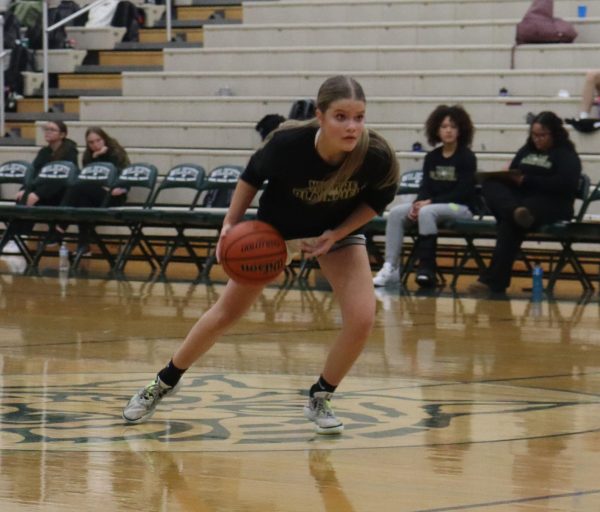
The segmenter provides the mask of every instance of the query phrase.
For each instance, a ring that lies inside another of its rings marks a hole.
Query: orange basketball
[[[265,284],[272,280],[284,270],[287,256],[287,251],[285,241],[276,229],[269,224],[261,221],[253,220],[239,223],[232,227],[222,241],[221,252],[221,263],[227,275],[235,281],[244,284]]]

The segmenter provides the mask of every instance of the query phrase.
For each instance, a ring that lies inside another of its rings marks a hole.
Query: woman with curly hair
[[[436,255],[438,226],[442,221],[471,218],[475,197],[475,176],[477,165],[476,157],[470,148],[474,133],[474,128],[469,115],[461,106],[439,105],[429,116],[425,124],[425,131],[429,144],[436,147],[425,156],[421,183],[416,199],[411,203],[399,205],[390,210],[387,220],[386,233],[385,263],[373,280],[375,286],[397,285],[400,281],[400,264],[404,234],[406,228],[416,223],[418,227],[417,253],[419,264],[416,279],[417,284],[422,287],[431,287],[436,285]]]

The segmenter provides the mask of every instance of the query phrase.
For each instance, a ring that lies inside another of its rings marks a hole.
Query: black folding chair
[[[131,165],[122,170],[113,188],[124,188],[128,189],[128,197],[127,204],[120,208],[121,211],[140,210],[146,210],[150,208],[151,201],[153,197],[158,175],[158,169],[153,165],[148,163],[138,162]],[[121,249],[112,270],[122,271],[126,262],[126,258],[130,257],[136,242],[140,249],[144,258],[147,260],[153,269],[157,268],[153,258],[149,250],[144,244],[140,242],[139,232],[141,228],[141,222],[136,222],[128,223],[128,228],[130,232],[126,242]]]
[[[30,186],[33,176],[34,171],[32,166],[29,162],[21,160],[11,160],[0,165],[0,205],[5,204],[11,206],[15,205],[15,197],[19,189],[23,189],[27,190]],[[16,230],[11,228],[11,222],[5,222],[5,228],[0,239],[0,255],[8,242],[12,240],[17,246],[20,253],[24,255],[28,253],[23,241]]]
[[[593,285],[572,245],[578,241],[576,237],[572,235],[569,228],[572,223],[578,223],[582,222],[591,202],[600,199],[599,185],[590,193],[591,181],[588,175],[582,173],[580,177],[576,196],[576,200],[582,201],[580,207],[571,221],[556,223],[542,227],[542,232],[556,236],[560,243],[562,248],[558,261],[551,270],[546,288],[550,293],[553,289],[562,269],[569,263],[573,269],[578,279],[585,290],[593,290]]]
[[[118,172],[114,164],[107,162],[95,162],[84,167],[74,180],[67,191],[67,197],[72,193],[76,193],[87,184],[105,189],[107,191],[101,203],[96,208],[107,208],[111,199],[110,191],[116,181]],[[108,249],[103,239],[98,235],[94,221],[94,217],[91,213],[87,212],[86,216],[89,221],[79,223],[79,233],[80,241],[83,236],[89,237],[89,241],[96,244],[99,248],[104,258],[109,264],[112,269],[115,259]],[[72,268],[77,268],[83,255],[83,249],[81,246],[76,253],[71,264]],[[66,199],[67,207],[70,200]]]
[[[171,226],[176,230],[176,236],[144,233],[144,229],[152,226],[152,217],[160,218],[161,210],[183,209],[190,211],[195,208],[203,191],[203,186],[206,174],[204,168],[195,164],[181,164],[171,169],[159,185],[151,198],[147,209],[141,216],[131,212],[127,212],[132,220],[138,219],[126,251],[122,255],[118,270],[122,270],[131,256],[134,249],[140,247],[146,259],[154,271],[156,267],[155,262],[159,263],[162,274],[174,256],[173,254],[178,247],[182,246],[186,248],[189,256],[201,271],[202,266],[188,240],[184,235],[185,225],[175,225]],[[163,244],[166,249],[161,259],[155,248],[155,244]],[[191,192],[192,199],[184,203],[181,197],[186,191]]]
[[[54,184],[66,190],[75,180],[79,172],[77,166],[73,163],[69,161],[55,161],[44,166],[39,172],[32,182],[32,188],[46,184]],[[38,234],[39,242],[37,250],[33,256],[30,267],[37,268],[39,261],[44,253],[48,244],[51,242],[52,230],[52,223],[45,232]],[[58,207],[64,206],[65,194],[63,195]],[[26,198],[32,191],[27,189],[23,203],[26,202]],[[36,236],[34,232],[33,237]]]
[[[218,166],[212,169],[205,180],[204,187],[205,191],[200,201],[202,207],[210,209],[229,208],[233,194],[244,168],[243,166],[226,164]],[[207,238],[207,256],[202,275],[202,279],[207,279],[211,269],[216,261],[216,243],[219,237],[221,226],[216,229],[216,236]]]

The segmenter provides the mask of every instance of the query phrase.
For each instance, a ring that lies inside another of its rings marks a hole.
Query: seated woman
[[[108,162],[113,164],[119,171],[128,166],[130,162],[126,151],[116,140],[112,138],[100,127],[89,127],[85,133],[86,147],[83,156],[82,163],[84,167],[95,162]],[[69,188],[66,193],[64,204],[73,207],[98,207],[104,204],[110,193],[108,206],[119,206],[125,203],[127,196],[128,190],[124,188],[115,188],[110,190],[95,183],[81,181]],[[85,225],[79,225],[79,250],[87,252],[89,241],[89,228]],[[57,226],[57,231],[62,234],[66,231],[67,225]]]
[[[40,149],[33,162],[34,176],[38,175],[41,169],[48,164],[55,161],[69,161],[78,166],[78,152],[76,143],[67,137],[68,131],[65,123],[59,120],[47,121],[43,129],[47,145]],[[29,206],[57,206],[61,204],[66,190],[66,184],[46,182],[41,184],[34,185],[28,190],[21,188],[15,198],[17,203]],[[35,222],[19,220],[11,223],[11,232],[25,234],[31,232]],[[52,245],[60,241],[60,234],[55,230],[55,226],[50,225],[50,234],[47,245]],[[9,236],[3,238],[8,241]]]
[[[414,223],[418,224],[419,235],[417,249],[419,264],[416,280],[421,287],[430,287],[436,285],[436,256],[438,224],[446,220],[471,218],[473,205],[475,200],[475,176],[477,165],[475,154],[468,148],[472,142],[474,129],[470,116],[461,106],[452,106],[440,105],[430,115],[425,124],[426,136],[431,146],[440,145],[426,155],[423,166],[423,177],[416,200],[410,204],[401,204],[390,210],[386,226],[386,236],[385,263],[373,280],[374,286],[384,286],[400,283],[400,262],[405,228]]]
[[[490,266],[469,289],[473,293],[489,292],[504,293],[510,284],[512,268],[526,233],[544,224],[571,219],[574,211],[573,207],[581,172],[581,163],[574,146],[560,118],[553,112],[545,111],[536,115],[532,121],[526,143],[516,154],[509,168],[515,171],[500,179],[487,179],[483,185],[483,193],[487,204],[497,221],[497,239]]]
[[[72,140],[67,138],[68,131],[64,122],[60,121],[48,121],[43,129],[46,146],[40,149],[32,164],[36,176],[43,167],[51,162],[62,160],[73,162],[77,167],[78,163],[78,152],[76,143]],[[28,193],[23,189],[18,192],[16,198],[17,203],[23,203],[29,206],[40,205],[50,205],[55,206],[60,204],[63,199],[66,187],[61,184],[45,183],[34,187]]]

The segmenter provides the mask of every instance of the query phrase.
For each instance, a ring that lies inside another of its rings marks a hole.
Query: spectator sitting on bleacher
[[[47,164],[54,161],[64,160],[72,162],[77,166],[78,164],[78,152],[76,143],[72,140],[67,138],[68,130],[63,121],[48,121],[43,129],[44,135],[47,145],[40,149],[32,164],[36,175]],[[46,183],[38,186],[34,186],[28,193],[23,189],[18,192],[16,199],[17,203],[23,203],[29,206],[40,205],[59,205],[62,201],[65,190],[65,186],[61,184],[54,184]]]
[[[590,133],[600,129],[600,119],[598,115],[594,116],[592,111],[594,106],[598,106],[598,97],[600,97],[600,69],[587,72],[584,84],[582,94],[579,117],[571,119],[565,119],[566,123],[571,125],[577,130],[584,133]]]
[[[131,163],[130,162],[126,151],[117,140],[111,137],[100,127],[89,127],[85,133],[86,147],[82,160],[83,168],[95,162],[110,162],[120,171]],[[115,188],[109,190],[93,182],[86,182],[82,181],[68,188],[64,202],[65,206],[80,207],[98,207],[104,204],[111,206],[119,206],[125,203],[128,191],[126,188]],[[89,229],[84,225],[79,225],[79,250],[87,252],[89,244]],[[55,228],[60,235],[64,234],[68,225],[62,224]],[[111,197],[107,204],[106,200],[109,193]]]
[[[469,147],[472,143],[474,128],[469,115],[462,107],[440,105],[430,115],[425,124],[425,130],[429,143],[433,146],[440,145],[426,155],[424,160],[422,181],[415,201],[408,204],[401,204],[390,210],[386,225],[386,236],[385,263],[373,280],[375,287],[400,283],[400,262],[405,228],[417,222],[419,235],[416,248],[419,259],[419,266],[416,277],[417,283],[424,288],[434,286],[436,282],[436,258],[438,223],[448,220],[471,218],[475,194],[475,175],[477,164],[476,157]]]
[[[503,293],[510,284],[512,268],[526,233],[542,225],[572,218],[574,202],[581,173],[581,163],[574,146],[560,118],[553,112],[545,111],[535,116],[531,124],[528,138],[525,145],[517,152],[510,165],[511,172],[500,178],[488,178],[483,184],[483,193],[487,204],[497,221],[497,238],[490,265],[480,277],[478,281],[470,286],[469,291],[476,293],[488,292]]]
[[[592,115],[592,109],[596,102],[596,98],[600,96],[600,70],[587,71],[582,93],[581,103],[579,119],[585,119],[593,117],[599,118]]]

